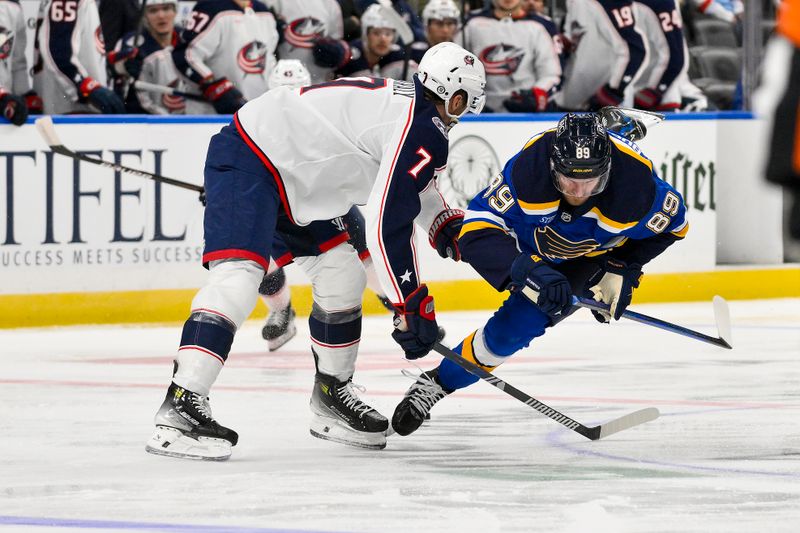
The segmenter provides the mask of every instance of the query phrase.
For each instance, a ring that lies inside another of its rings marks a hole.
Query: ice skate
[[[403,399],[396,408],[392,418],[392,429],[399,435],[406,436],[416,431],[429,416],[430,409],[441,399],[453,392],[442,387],[438,377],[438,368],[423,373],[418,377],[403,369],[403,374],[416,380],[406,393]]]
[[[275,351],[289,341],[296,335],[297,331],[295,324],[295,311],[291,304],[284,308],[276,310],[270,309],[266,322],[262,329],[262,336],[268,343],[268,347],[269,351]]]
[[[146,451],[153,454],[192,459],[222,461],[230,458],[231,448],[239,440],[236,432],[219,424],[213,419],[208,398],[182,388],[173,383],[169,387],[165,400],[155,417],[156,430],[146,445]]]
[[[310,432],[315,437],[358,447],[373,449],[383,449],[386,445],[386,432],[388,428],[388,420],[373,408],[362,401],[357,395],[357,389],[363,393],[364,389],[352,383],[352,379],[345,381],[339,381],[334,377],[317,372],[310,404],[312,412]]]

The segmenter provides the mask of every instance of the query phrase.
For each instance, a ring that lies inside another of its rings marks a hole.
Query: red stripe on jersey
[[[279,257],[274,259],[275,264],[279,267],[285,266],[293,262],[294,257],[292,253],[289,252]]]
[[[248,250],[234,249],[226,249],[203,254],[202,260],[204,266],[205,266],[212,261],[223,259],[246,259],[254,261],[264,268],[265,272],[268,268],[269,264],[269,259]]]
[[[348,241],[350,237],[348,231],[344,231],[335,237],[324,242],[318,245],[321,252],[325,252],[343,243]]]
[[[392,283],[392,287],[396,290],[397,298],[392,299],[392,301],[396,300],[401,302],[405,300],[402,292],[397,284],[391,267],[388,263],[382,237],[382,224],[384,208],[388,191],[400,151],[405,141],[412,119],[414,104],[412,103],[409,107],[407,120],[399,143],[396,149],[390,169],[387,181],[381,199],[381,205],[378,220],[378,241],[382,259],[386,268],[390,274],[390,279]]]
[[[284,185],[278,171],[266,155],[256,144],[244,129],[239,120],[237,112],[234,116],[234,122],[237,130],[242,138],[248,146],[262,162],[274,179],[280,196],[281,202],[291,222],[295,223],[288,201]]]
[[[370,254],[368,250],[365,249],[357,255],[359,255],[359,258],[362,262],[369,258],[370,258]]]
[[[707,0],[701,4],[698,9],[701,13],[705,13],[705,12],[710,5],[713,1],[714,0]]]

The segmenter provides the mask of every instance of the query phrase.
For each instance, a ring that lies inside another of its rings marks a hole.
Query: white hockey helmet
[[[455,19],[456,21],[460,21],[460,13],[459,9],[453,0],[429,0],[422,12],[422,16],[424,25],[426,28],[431,20],[440,20]]]
[[[292,88],[297,88],[310,85],[311,81],[310,73],[300,60],[294,59],[280,59],[270,73],[268,80],[268,89],[272,89],[276,87],[285,86]]]
[[[363,13],[361,17],[362,41],[366,42],[368,31],[371,28],[387,28],[395,31],[395,40],[397,40],[397,33],[395,25],[387,18],[385,17],[379,4],[371,4]]]
[[[146,7],[149,7],[159,5],[174,5],[177,11],[178,0],[147,0],[146,5]]]
[[[468,111],[478,115],[482,110],[485,103],[485,86],[486,82],[484,66],[476,56],[453,42],[442,42],[428,49],[420,61],[418,69],[418,76],[422,85],[444,101],[447,115],[456,120]],[[459,90],[464,90],[467,94],[468,105],[460,115],[451,115],[449,111],[449,102],[452,96]]]

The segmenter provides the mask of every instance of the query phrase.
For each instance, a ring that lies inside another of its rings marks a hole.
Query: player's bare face
[[[367,47],[372,54],[382,57],[388,54],[394,41],[395,33],[394,29],[384,28],[369,28],[367,35]]]
[[[600,182],[600,178],[579,179],[575,179],[567,177],[559,173],[557,175],[557,186],[567,203],[573,206],[579,206],[586,202],[592,195],[596,193]]]
[[[171,34],[174,28],[174,23],[176,15],[176,11],[174,5],[164,4],[159,5],[149,6],[145,7],[145,18],[148,26],[154,34],[160,35]]]
[[[443,20],[431,20],[428,25],[427,32],[428,41],[431,46],[444,42],[453,41],[458,25],[458,21],[455,19],[445,19]]]
[[[498,14],[502,16],[507,15],[516,11],[522,4],[522,0],[493,0],[493,4],[496,12],[503,12]]]

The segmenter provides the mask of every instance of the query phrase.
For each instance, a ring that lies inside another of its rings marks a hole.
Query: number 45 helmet
[[[593,113],[567,113],[558,123],[550,159],[553,182],[558,190],[565,194],[564,183],[572,181],[596,180],[595,186],[584,195],[589,196],[598,194],[606,188],[609,178],[611,163],[611,142],[599,116]]]
[[[484,67],[477,57],[453,42],[442,42],[428,49],[420,61],[417,74],[422,85],[444,101],[447,115],[454,119],[458,119],[468,111],[478,115],[485,105],[485,74]],[[449,109],[449,103],[452,96],[460,90],[466,91],[468,105],[459,115],[451,115]]]

